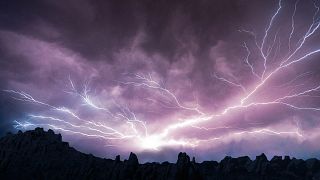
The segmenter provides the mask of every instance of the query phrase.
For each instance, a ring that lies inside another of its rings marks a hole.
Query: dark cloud
[[[28,35],[47,40],[56,41],[90,58],[103,56],[104,60],[110,58],[107,56],[128,44],[138,32],[144,31],[147,37],[142,44],[143,49],[150,53],[158,52],[172,59],[179,49],[185,45],[189,44],[192,36],[194,41],[201,46],[199,54],[214,44],[235,29],[241,23],[243,10],[240,7],[239,2],[229,1],[218,2],[202,1],[152,1],[146,0],[137,2],[133,1],[75,1],[70,0],[61,2],[48,0],[46,1],[35,1],[31,3],[22,3],[18,1],[3,1],[1,7],[1,27],[8,30],[17,31]]]
[[[151,133],[157,133],[170,123],[193,117],[194,112],[179,109],[164,107],[176,103],[173,99],[160,92],[128,85],[122,82],[137,82],[132,76],[137,73],[156,81],[176,95],[183,105],[190,107],[198,103],[202,111],[209,114],[220,112],[239,101],[245,94],[240,87],[233,85],[214,76],[222,77],[252,90],[260,80],[253,75],[249,66],[244,62],[248,52],[243,46],[245,41],[250,51],[249,61],[254,67],[255,73],[261,76],[264,66],[259,47],[270,18],[277,8],[278,1],[229,0],[221,1],[200,0],[170,1],[161,0],[155,1],[149,0],[135,1],[71,0],[61,1],[49,0],[26,2],[11,0],[0,1],[0,88],[20,90],[32,95],[36,98],[57,107],[66,106],[82,115],[97,120],[105,119],[105,115],[89,111],[78,98],[65,92],[70,90],[69,76],[74,82],[75,89],[80,91],[86,82],[91,86],[90,96],[93,100],[114,110],[121,105],[130,107],[139,119],[145,120]],[[198,149],[179,147],[165,149],[160,152],[146,152],[138,148],[125,145],[120,153],[125,154],[130,150],[137,150],[143,159],[174,159],[172,153],[183,149],[203,160],[207,157],[219,158],[225,155],[243,155],[248,154],[254,156],[264,150],[269,155],[276,153],[283,154],[287,153],[303,157],[308,153],[315,153],[320,147],[312,145],[312,141],[317,139],[318,115],[317,111],[296,111],[282,105],[262,105],[228,112],[223,118],[198,124],[210,128],[224,127],[213,132],[192,126],[179,130],[172,134],[176,140],[186,138],[200,138],[223,137],[216,145],[206,145]],[[262,102],[282,96],[303,91],[308,87],[315,87],[319,80],[319,69],[318,56],[312,56],[305,62],[285,69],[269,80],[247,100],[251,102]],[[272,43],[276,44],[271,51],[266,75],[279,65],[279,60],[284,59],[287,53],[293,12],[295,1],[282,1],[283,7],[270,30],[265,49],[271,48]],[[2,91],[0,95],[0,133],[13,129],[14,120],[30,120],[29,113],[54,114],[54,112],[28,102],[14,101],[9,93]],[[308,31],[315,10],[312,1],[300,1],[295,16],[295,30],[292,36],[292,48],[297,47],[303,34]],[[85,137],[66,134],[66,140],[85,151],[104,156],[105,150],[94,146]],[[274,140],[265,130],[270,128],[276,131],[296,131],[296,127],[311,138],[302,140],[290,136]],[[320,35],[316,32],[301,50],[292,57],[296,59],[318,47]],[[316,91],[310,96],[288,102],[297,106],[318,107],[319,103]],[[272,145],[268,148],[264,145],[247,151],[246,147],[253,147],[262,139]],[[248,30],[254,32],[259,43],[255,44],[254,37],[242,30]],[[118,153],[118,148],[107,149],[110,156]],[[251,134],[258,129],[264,130],[258,137]],[[306,149],[298,150],[298,144],[306,144]],[[125,125],[112,122],[115,127],[124,128]],[[104,147],[104,142],[96,141]],[[282,143],[287,145],[281,150]]]

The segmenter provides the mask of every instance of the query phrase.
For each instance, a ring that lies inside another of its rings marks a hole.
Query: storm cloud
[[[267,37],[265,50],[270,52],[266,70],[256,40],[260,43],[263,39],[270,20],[278,7],[279,1],[229,0],[222,1],[194,0],[155,1],[147,0],[138,1],[100,0],[68,0],[64,1],[46,0],[26,2],[4,0],[0,4],[0,89],[28,93],[36,99],[53,106],[70,108],[83,118],[106,123],[117,129],[127,130],[127,123],[120,123],[100,112],[88,110],[77,94],[87,87],[91,99],[100,106],[107,107],[111,111],[125,111],[129,117],[133,114],[147,126],[149,135],[160,133],[171,124],[201,116],[191,108],[197,107],[205,115],[220,114],[227,108],[239,103],[243,97],[256,87],[263,71],[268,75],[299,45],[314,19],[315,24],[311,30],[319,23],[319,14],[315,14],[318,2],[308,1],[281,1],[282,8],[272,25]],[[57,129],[71,144],[83,151],[106,157],[112,157],[119,153],[126,156],[131,151],[137,151],[142,160],[174,161],[173,152],[186,151],[201,160],[210,159],[218,159],[226,155],[238,156],[243,155],[254,156],[264,151],[268,156],[286,154],[304,158],[319,157],[320,146],[315,143],[319,140],[319,94],[316,90],[295,99],[290,99],[285,102],[298,107],[307,107],[300,111],[282,104],[260,105],[231,110],[220,117],[174,130],[169,136],[177,141],[187,139],[198,142],[204,142],[192,147],[182,145],[165,147],[153,151],[141,148],[137,142],[130,139],[111,141],[86,137]],[[278,72],[248,99],[248,104],[268,102],[278,98],[300,93],[319,86],[319,53],[309,57],[303,63],[291,65],[287,68]],[[44,124],[44,121],[34,120],[29,115],[56,115],[48,107],[40,104],[17,100],[17,93],[10,93],[3,91],[0,96],[0,134],[16,130],[16,121]],[[292,56],[292,60],[299,59],[307,53],[320,48],[320,35],[316,30],[299,51]],[[146,79],[154,81],[174,95],[174,97],[158,88],[149,88],[141,85]],[[143,132],[143,123],[138,122],[135,129]],[[191,109],[184,109],[177,106],[176,97],[181,105]],[[78,125],[84,125],[72,118],[72,121]],[[70,118],[60,114],[57,118]],[[70,94],[70,88],[77,91]]]

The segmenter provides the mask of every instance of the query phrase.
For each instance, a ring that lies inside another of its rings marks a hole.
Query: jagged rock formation
[[[320,180],[320,161],[316,159],[303,160],[287,157],[275,156],[269,161],[264,154],[258,156],[253,161],[247,156],[237,158],[225,157],[220,163],[215,161],[205,161],[201,163],[197,163],[193,157],[191,162],[189,156],[185,153],[179,153],[177,163],[171,163],[166,162],[160,163],[150,163],[140,164],[136,155],[131,153],[128,160],[120,161],[120,156],[117,156],[115,160],[98,158],[91,155],[85,154],[77,151],[66,142],[62,142],[61,135],[55,134],[52,130],[46,131],[40,128],[36,128],[35,130],[23,132],[19,131],[18,134],[10,134],[0,139],[0,179],[94,179],[125,180],[135,179],[150,180],[180,179],[191,180],[204,180],[208,179],[225,180],[310,180]]]

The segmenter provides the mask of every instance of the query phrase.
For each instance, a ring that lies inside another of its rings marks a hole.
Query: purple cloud
[[[304,158],[314,156],[318,157],[319,146],[315,143],[319,138],[319,66],[318,6],[310,2],[301,2],[297,4],[287,1],[265,3],[244,1],[220,3],[198,2],[189,1],[184,3],[160,4],[156,7],[146,1],[140,5],[134,3],[122,4],[118,2],[82,2],[76,4],[70,0],[64,6],[55,2],[45,1],[21,7],[22,16],[12,14],[15,2],[7,3],[7,8],[1,14],[1,18],[8,19],[0,28],[1,81],[3,92],[0,104],[11,103],[0,111],[5,126],[1,129],[9,130],[8,124],[19,129],[31,129],[37,126],[53,129],[63,134],[64,139],[84,151],[108,157],[118,154],[126,155],[131,151],[137,152],[143,161],[154,160],[175,160],[177,151],[186,151],[200,160],[221,158],[226,155],[238,156],[247,155],[254,156],[264,151],[268,156],[277,155],[291,155]],[[14,116],[6,111],[13,108],[20,116]],[[39,12],[30,10],[31,7],[39,7]],[[22,26],[26,20],[28,25]],[[66,7],[72,7],[72,12]]]

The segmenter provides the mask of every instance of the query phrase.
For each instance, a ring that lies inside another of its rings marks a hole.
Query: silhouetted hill
[[[230,180],[276,180],[280,179],[287,180],[304,179],[316,180],[320,179],[320,164],[319,160],[315,159],[302,160],[288,157],[275,156],[269,161],[264,154],[258,156],[252,161],[248,156],[236,158],[226,157],[219,163],[215,161],[205,161],[201,163],[195,162],[194,158],[190,161],[189,156],[185,153],[179,153],[177,162],[175,164],[166,162],[162,163],[150,163],[140,164],[136,155],[131,153],[128,160],[121,161],[118,155],[115,160],[98,158],[87,154],[82,153],[69,146],[67,142],[62,142],[61,134],[57,135],[52,130],[46,131],[40,128],[36,128],[35,130],[23,132],[19,131],[18,134],[9,134],[0,139],[0,179],[99,179],[118,180],[141,179],[159,180],[170,179],[194,179],[198,180],[205,179]]]

